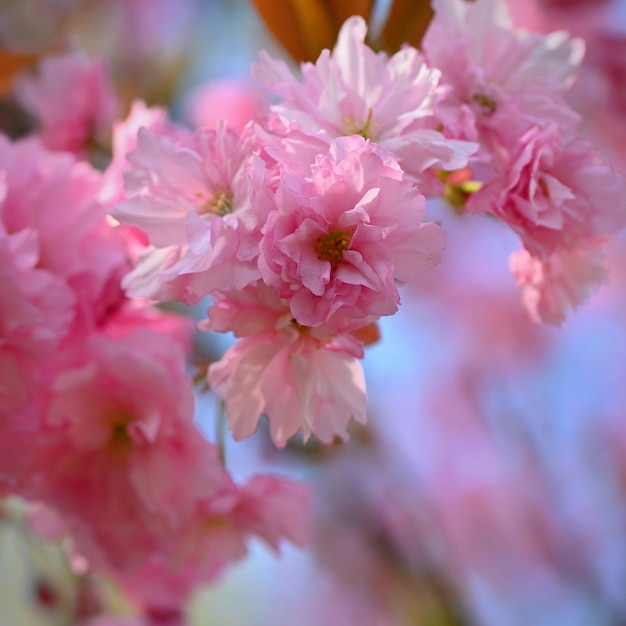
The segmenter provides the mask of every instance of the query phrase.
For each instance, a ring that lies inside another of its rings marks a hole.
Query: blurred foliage
[[[362,15],[370,24],[374,13],[375,2],[371,0],[253,0],[254,5],[272,33],[296,61],[314,61],[323,49],[332,49],[343,22],[352,15]],[[389,9],[385,23],[378,33],[374,30],[368,34],[368,43],[375,49],[384,50],[392,55],[406,42],[418,48],[433,15],[429,0],[394,0]]]
[[[18,53],[0,48],[0,97],[4,97],[10,93],[12,89],[13,80],[15,76],[28,67],[34,64],[37,59],[37,55],[32,53]]]

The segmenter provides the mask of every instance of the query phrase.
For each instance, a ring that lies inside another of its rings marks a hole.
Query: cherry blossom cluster
[[[256,535],[276,550],[283,538],[301,545],[306,533],[307,492],[304,486],[278,476],[256,475],[239,487],[221,464],[216,446],[207,440],[194,421],[194,395],[186,363],[191,348],[192,326],[187,318],[162,312],[125,296],[120,281],[129,269],[129,251],[120,230],[111,227],[98,196],[107,192],[103,175],[66,152],[51,152],[35,137],[12,142],[0,136],[0,304],[0,494],[17,494],[47,506],[46,510],[62,519],[62,525],[38,524],[57,539],[72,537],[72,550],[89,564],[90,570],[110,574],[120,581],[148,615],[162,611],[179,611],[188,595],[202,582],[212,581],[229,563],[245,555],[247,539]]]
[[[602,255],[607,239],[625,225],[624,181],[599,159],[590,146],[575,135],[578,117],[563,100],[583,55],[583,43],[559,31],[546,36],[514,30],[504,4],[497,0],[436,0],[434,17],[424,40],[424,53],[408,45],[392,56],[374,52],[365,42],[368,27],[361,17],[351,17],[341,29],[335,49],[323,51],[315,64],[304,63],[298,77],[285,63],[262,52],[252,71],[258,83],[274,95],[259,123],[251,121],[240,132],[224,123],[183,136],[145,122],[136,135],[136,148],[126,156],[123,199],[114,204],[111,214],[124,225],[140,230],[150,242],[123,283],[130,296],[197,303],[208,295],[214,300],[202,329],[233,333],[240,341],[209,369],[208,383],[224,401],[235,439],[251,436],[261,415],[267,416],[273,441],[280,448],[299,431],[329,444],[335,437],[346,439],[349,420],[365,421],[365,385],[359,360],[375,320],[396,313],[400,300],[398,285],[416,278],[439,263],[446,239],[439,225],[426,219],[426,198],[461,196],[466,212],[491,214],[518,234],[524,248],[511,256],[511,270],[523,289],[523,305],[534,320],[557,324],[606,278]],[[125,124],[137,128],[133,115]]]
[[[532,319],[558,325],[564,320],[568,311],[576,307],[605,280],[607,274],[602,252],[607,240],[626,224],[625,183],[609,166],[602,163],[593,147],[577,135],[578,116],[563,100],[584,55],[584,42],[559,31],[543,35],[514,30],[505,4],[496,0],[485,0],[474,2],[435,0],[436,15],[424,40],[424,50],[431,63],[442,71],[442,82],[448,90],[438,103],[438,112],[444,126],[453,137],[478,141],[480,148],[469,163],[483,185],[467,202],[467,212],[488,214],[498,219],[519,235],[523,248],[510,257],[510,267],[523,292],[523,305]]]
[[[154,302],[210,303],[200,330],[233,334],[237,342],[208,368],[207,383],[223,402],[235,440],[251,437],[265,415],[273,443],[282,448],[297,434],[326,443],[348,438],[350,422],[367,419],[363,349],[378,337],[376,322],[399,311],[402,284],[417,280],[441,262],[447,235],[426,213],[437,198],[447,198],[457,213],[488,215],[518,235],[522,247],[510,257],[510,270],[522,289],[523,306],[532,320],[558,325],[606,279],[605,247],[626,222],[626,184],[578,134],[579,117],[565,102],[583,55],[583,43],[561,31],[544,35],[515,30],[502,0],[433,0],[435,14],[419,51],[407,45],[391,56],[368,47],[366,20],[351,16],[342,27],[335,47],[297,69],[262,52],[252,74],[268,95],[256,117],[241,127],[223,121],[191,131],[172,122],[165,110],[135,101],[125,117],[103,63],[72,54],[44,59],[37,75],[22,76],[15,84],[15,97],[39,125],[38,136],[17,140],[0,138],[0,493],[16,493],[43,504],[64,519],[59,535],[72,535],[73,547],[92,567],[117,577],[151,616],[177,611],[196,584],[212,580],[228,563],[245,555],[247,538],[257,536],[276,549],[283,539],[301,545],[306,535],[307,494],[302,486],[277,476],[255,476],[241,486],[235,483],[195,421],[193,387],[188,365],[192,330],[190,321],[149,305]],[[113,152],[102,172],[89,165],[109,136]]]

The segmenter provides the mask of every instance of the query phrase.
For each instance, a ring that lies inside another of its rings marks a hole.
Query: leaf
[[[36,61],[38,55],[32,54],[19,54],[0,48],[0,98],[10,93],[12,89],[13,78],[21,71]]]
[[[423,37],[429,25],[434,13],[431,7],[430,0],[394,0],[387,20],[381,34],[382,48],[390,54],[397,52],[403,43],[407,43],[419,49]]]
[[[359,328],[351,332],[352,335],[366,346],[368,346],[378,342],[381,336],[380,328],[377,322],[374,322]]]
[[[374,0],[325,0],[332,15],[334,16],[337,27],[337,32],[346,19],[354,15],[359,15],[365,18],[369,22],[374,3]]]
[[[290,0],[296,12],[307,54],[306,60],[315,61],[324,48],[330,49],[334,46],[339,28],[331,11],[323,0]]]
[[[297,61],[315,61],[323,49],[332,49],[336,41],[338,33],[344,21],[349,17],[356,14],[361,15],[368,20],[375,0],[252,0],[255,7],[272,33],[292,57]]]

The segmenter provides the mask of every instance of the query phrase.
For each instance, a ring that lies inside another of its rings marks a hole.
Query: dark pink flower
[[[404,179],[400,165],[376,145],[356,135],[334,140],[328,153],[317,158],[310,180],[288,171],[283,172],[276,198],[278,209],[270,215],[264,227],[259,266],[263,280],[276,289],[279,296],[289,300],[291,312],[298,323],[307,326],[321,325],[337,312],[356,318],[394,314],[400,301],[396,281],[410,280],[437,264],[445,242],[444,234],[436,223],[424,222],[425,200],[414,185]]]

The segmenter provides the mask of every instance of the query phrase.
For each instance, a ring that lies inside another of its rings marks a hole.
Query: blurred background
[[[259,471],[275,470],[307,481],[314,492],[314,540],[306,551],[286,549],[279,559],[254,544],[249,559],[232,568],[215,586],[198,591],[189,608],[189,624],[281,626],[626,626],[626,241],[623,237],[611,247],[611,280],[559,330],[532,325],[524,316],[506,258],[519,245],[507,228],[487,218],[460,215],[441,201],[431,201],[430,216],[444,224],[449,240],[443,263],[420,280],[403,288],[400,313],[381,322],[381,340],[367,350],[364,363],[369,393],[368,426],[354,428],[349,442],[328,447],[295,442],[282,451],[275,450],[262,427],[250,441],[225,443],[227,468],[238,479]],[[16,138],[28,132],[33,123],[14,97],[11,80],[21,72],[30,72],[41,57],[70,46],[106,58],[126,111],[133,98],[168,107],[174,118],[194,128],[225,117],[238,126],[257,114],[260,95],[250,77],[250,65],[263,47],[273,56],[315,59],[325,39],[308,28],[296,1],[251,4],[246,0],[2,0],[0,6],[0,129]],[[518,26],[543,31],[565,29],[586,40],[587,54],[569,103],[583,115],[583,130],[615,168],[626,174],[626,0],[511,0],[510,7]],[[0,510],[0,626],[73,625],[78,583],[61,550],[38,540],[24,525],[24,503],[7,500]],[[210,439],[216,434],[216,399],[208,392],[197,392],[197,415]],[[229,345],[229,338],[202,334],[196,343],[199,356],[218,355]],[[419,17],[413,36],[418,38],[429,18],[426,2],[403,3]],[[375,5],[375,24],[394,14],[388,3]],[[118,608],[125,601],[110,589],[111,607]],[[206,305],[189,312],[201,319]]]

